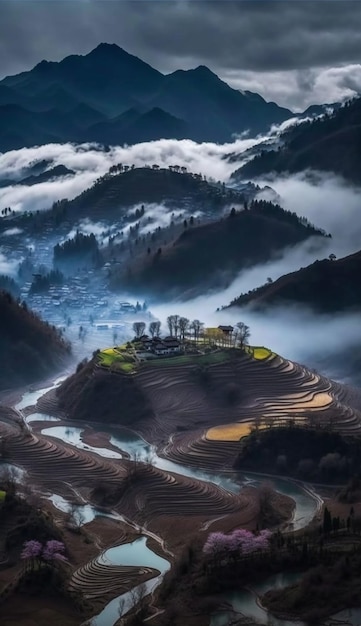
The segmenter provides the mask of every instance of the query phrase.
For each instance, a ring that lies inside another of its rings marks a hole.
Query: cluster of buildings
[[[150,337],[146,334],[141,336],[138,340],[142,345],[144,352],[148,352],[157,356],[165,356],[178,355],[184,351],[184,342],[180,341],[177,337],[169,336],[162,338],[158,336],[154,337]],[[219,339],[221,337],[226,338],[231,338],[234,328],[231,326],[220,325],[217,329],[206,329],[205,332],[214,330]]]
[[[182,351],[182,346],[179,340],[172,336],[168,336],[164,338],[156,337],[151,338],[147,335],[143,335],[139,340],[142,344],[145,351],[152,353],[158,356],[164,356],[178,354]]]

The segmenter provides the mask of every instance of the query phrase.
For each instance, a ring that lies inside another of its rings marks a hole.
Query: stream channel
[[[57,438],[75,447],[94,452],[102,457],[113,458],[122,458],[125,453],[142,461],[150,461],[155,467],[203,481],[209,481],[228,491],[238,493],[243,486],[250,485],[256,486],[262,482],[270,480],[277,491],[292,498],[296,503],[291,528],[295,530],[305,527],[313,518],[319,507],[320,499],[316,493],[290,480],[271,477],[267,475],[248,473],[244,475],[220,473],[216,474],[194,468],[184,466],[158,456],[155,447],[131,431],[124,429],[111,429],[102,424],[102,431],[110,435],[109,441],[117,451],[91,446],[83,442],[81,436],[86,426],[70,425],[63,426],[49,425],[59,420],[43,413],[33,413],[24,418],[28,424],[36,420],[43,421],[48,424],[40,431],[44,435]],[[165,573],[170,567],[169,561],[160,557],[146,546],[147,530],[141,529],[144,534],[134,542],[108,549],[98,558],[104,562],[116,564],[153,567],[159,571],[159,575],[145,583],[147,594],[152,593],[160,583]],[[252,617],[268,625],[270,617],[266,610],[262,609],[257,602],[257,594],[261,595],[270,589],[289,585],[295,582],[294,574],[281,573],[253,586],[253,591],[245,590],[224,595],[225,599],[235,610],[248,617]],[[112,626],[120,616],[119,606],[123,615],[132,607],[133,593],[127,592],[117,597],[107,604],[99,615],[86,622],[92,626]],[[19,411],[29,406],[34,406],[40,397],[60,384],[62,379],[58,378],[51,387],[25,393],[15,408]],[[98,516],[121,517],[113,514],[106,514],[88,504],[78,506],[84,524]],[[230,611],[223,611],[212,615],[210,626],[226,626],[231,616]],[[52,494],[49,498],[58,509],[65,511],[69,509],[69,503],[58,494]],[[303,626],[302,622],[292,622],[285,620],[278,620],[272,617],[271,623],[277,626]]]

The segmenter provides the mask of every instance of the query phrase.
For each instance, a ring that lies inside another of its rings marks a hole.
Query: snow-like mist
[[[201,173],[219,180],[226,180],[235,167],[221,157],[232,152],[241,153],[262,140],[258,139],[238,139],[234,143],[221,145],[210,143],[198,144],[191,140],[162,140],[125,147],[113,147],[108,151],[102,150],[94,144],[75,145],[71,144],[53,144],[32,148],[25,148],[0,155],[0,179],[19,180],[19,172],[26,174],[26,168],[33,162],[44,160],[51,160],[51,167],[61,164],[74,171],[76,175],[70,175],[47,182],[27,186],[15,185],[0,188],[0,210],[9,206],[15,210],[42,210],[50,207],[53,202],[62,198],[71,199],[93,184],[96,179],[106,173],[112,165],[119,163],[139,167],[156,163],[161,167],[172,165],[186,166],[190,172]]]
[[[18,266],[19,261],[18,257],[16,260],[6,258],[5,254],[0,250],[0,274],[2,275],[15,276]]]

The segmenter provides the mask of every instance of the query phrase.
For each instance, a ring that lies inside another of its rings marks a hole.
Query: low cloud
[[[15,277],[19,262],[19,259],[12,259],[7,256],[9,255],[4,254],[2,250],[0,248],[0,274],[4,275],[8,275],[12,277]]]
[[[16,227],[5,230],[2,234],[5,236],[12,236],[20,234],[24,231],[23,230],[19,228]]]
[[[88,218],[84,218],[78,222],[60,242],[63,243],[64,241],[75,237],[78,232],[79,232],[85,235],[93,234],[100,239],[102,235],[110,230],[109,225],[105,224],[101,222],[95,222]]]
[[[268,101],[274,101],[278,104],[288,108],[295,112],[301,112],[307,109],[310,105],[340,102],[357,95],[361,92],[361,63],[352,64],[333,67],[316,67],[308,69],[277,71],[257,72],[234,69],[226,69],[223,74],[224,78],[233,88],[252,91],[261,94]]]
[[[277,178],[268,182],[280,197],[280,203],[285,209],[296,212],[298,216],[305,216],[309,221],[332,235],[328,248],[330,253],[342,256],[358,251],[361,246],[361,188],[354,187],[337,176],[323,173],[312,173],[312,177],[306,173],[297,175]],[[267,184],[264,180],[260,184]]]
[[[72,199],[94,183],[96,179],[105,174],[112,165],[119,163],[140,167],[157,163],[161,168],[176,165],[187,167],[189,172],[200,173],[221,181],[227,180],[234,168],[234,164],[230,164],[222,157],[232,152],[241,153],[264,139],[260,137],[256,139],[238,139],[232,143],[219,145],[214,143],[197,143],[191,140],[161,140],[122,147],[116,146],[107,151],[94,144],[50,144],[43,146],[11,151],[0,155],[0,178],[15,178],[21,171],[24,175],[29,163],[49,159],[53,165],[62,164],[75,172],[75,175],[33,185],[31,187],[16,185],[0,188],[0,210],[9,206],[17,211],[35,211],[49,208],[55,200],[65,198]]]

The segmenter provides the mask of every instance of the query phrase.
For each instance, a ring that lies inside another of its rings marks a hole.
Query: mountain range
[[[0,151],[53,142],[75,141],[96,141],[106,144],[129,144],[163,138],[190,138],[196,141],[225,142],[246,131],[253,135],[267,131],[272,124],[278,124],[295,115],[290,110],[264,100],[260,95],[248,91],[242,92],[232,88],[204,65],[190,70],[179,70],[166,75],[114,44],[102,43],[85,56],[71,55],[58,62],[41,61],[32,70],[4,78],[0,83]],[[316,106],[313,115],[323,109]]]

